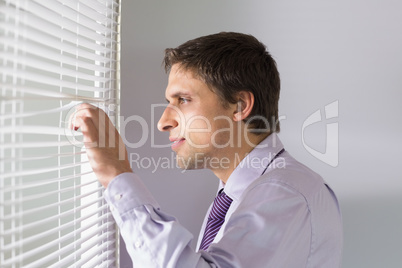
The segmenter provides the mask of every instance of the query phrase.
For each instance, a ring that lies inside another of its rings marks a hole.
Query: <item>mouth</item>
[[[172,150],[174,150],[180,146],[185,142],[185,138],[180,138],[176,139],[170,139],[170,141],[174,142],[171,145]]]

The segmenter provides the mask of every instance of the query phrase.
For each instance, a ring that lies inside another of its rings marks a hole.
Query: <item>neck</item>
[[[229,178],[232,173],[240,163],[260,142],[266,138],[270,134],[265,134],[257,135],[249,133],[245,138],[244,136],[240,144],[243,146],[238,147],[234,147],[227,151],[224,157],[225,161],[220,164],[216,169],[211,165],[210,169],[214,172],[215,176],[217,176],[225,185]]]

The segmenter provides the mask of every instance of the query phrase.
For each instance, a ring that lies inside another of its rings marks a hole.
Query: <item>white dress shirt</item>
[[[105,192],[105,198],[110,206],[135,267],[182,267],[186,268],[197,267],[239,267],[252,268],[271,267],[275,268],[310,267],[329,268],[341,266],[343,237],[341,216],[337,199],[333,192],[320,176],[298,162],[285,151],[267,167],[268,163],[282,150],[283,146],[276,134],[271,134],[254,149],[236,168],[225,185],[221,183],[219,189],[224,188],[225,192],[233,201],[226,215],[224,223],[207,251],[195,251],[190,245],[193,238],[192,234],[177,222],[175,218],[161,211],[159,205],[141,181],[138,176],[132,173],[124,173],[113,179]],[[207,219],[207,215],[200,232],[197,249],[201,242]]]

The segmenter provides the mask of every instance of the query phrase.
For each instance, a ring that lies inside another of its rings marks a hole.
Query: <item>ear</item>
[[[250,114],[253,108],[254,104],[254,96],[252,92],[248,91],[241,91],[237,93],[237,98],[238,100],[237,105],[237,109],[234,113],[233,117],[234,121],[241,121],[248,117]]]

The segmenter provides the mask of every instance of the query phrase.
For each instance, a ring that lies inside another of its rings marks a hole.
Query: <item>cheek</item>
[[[216,123],[213,127],[213,129],[211,137],[211,142],[221,148],[222,145],[227,145],[232,143],[234,138],[233,133],[234,135],[234,125],[230,122],[226,120],[220,120],[216,122]]]
[[[204,116],[200,116],[198,115],[188,118],[186,121],[186,138],[189,142],[190,145],[204,145],[209,144],[213,130],[214,125],[213,124],[214,122]]]

